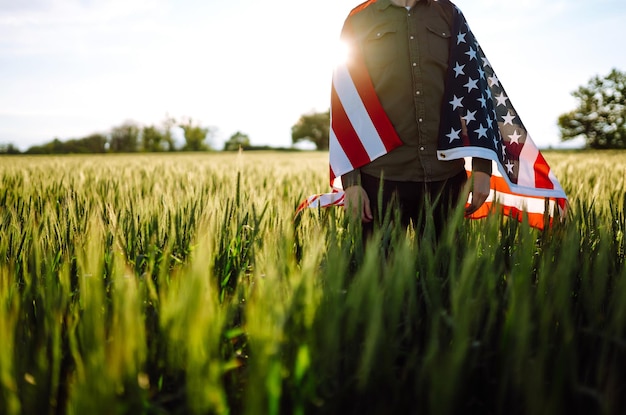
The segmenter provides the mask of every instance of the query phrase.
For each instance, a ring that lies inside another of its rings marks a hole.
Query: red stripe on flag
[[[492,175],[490,181],[490,188],[498,192],[508,193],[513,194],[510,189],[506,180],[502,177],[494,175]]]
[[[471,219],[480,219],[488,216],[494,212],[497,207],[502,214],[508,217],[513,218],[521,222],[527,220],[530,226],[542,230],[546,224],[545,212],[529,212],[523,209],[519,206],[508,205],[499,203],[490,202],[486,202],[476,211],[467,217]],[[529,199],[540,199],[545,203],[545,198],[534,197],[511,191],[504,178],[495,175],[491,177],[490,187],[498,194],[505,194],[523,197]],[[546,198],[551,201],[554,201],[560,209],[561,213],[566,211],[567,200],[565,198]],[[549,214],[548,223],[551,226],[554,220],[555,211]],[[468,176],[471,176],[471,171],[467,171]]]
[[[528,212],[520,209],[516,207],[504,205],[497,205],[503,215],[517,220],[520,222],[527,220],[529,225],[534,228],[542,230],[545,224],[544,213]],[[493,202],[485,202],[477,211],[467,217],[471,219],[482,219],[492,214],[495,207]],[[554,218],[550,217],[548,223],[552,224]]]
[[[354,8],[350,13],[350,15],[356,14],[370,5],[376,2],[376,0],[369,0],[365,2]]]
[[[499,193],[504,193],[517,196],[528,197],[538,197],[536,196],[529,196],[526,194],[512,191],[508,185],[508,184],[504,178],[496,175],[492,175],[490,181],[490,188]],[[472,173],[468,172],[468,175]]]
[[[369,116],[381,139],[387,151],[387,152],[403,144],[382,106],[376,93],[365,64],[361,62],[356,62],[348,67],[350,75]],[[355,60],[359,59],[355,55]]]
[[[545,189],[554,189],[554,183],[549,179],[550,168],[546,161],[541,153],[539,153],[536,159],[534,164],[535,178],[535,187]]]
[[[353,127],[341,103],[334,87],[333,86],[331,93],[332,120],[331,127],[334,132],[337,139],[344,152],[350,161],[351,165],[358,167],[365,165],[371,161],[368,154]]]

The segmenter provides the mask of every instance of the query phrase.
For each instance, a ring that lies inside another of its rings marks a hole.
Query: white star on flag
[[[480,77],[480,78],[484,80],[485,78],[485,71],[481,68],[478,69],[478,70]]]
[[[453,110],[455,110],[459,107],[463,107],[462,102],[463,97],[459,98],[455,95],[454,96],[453,100],[449,102],[453,106]]]
[[[509,140],[510,138],[510,143],[515,143],[520,145],[519,140],[522,136],[522,135],[518,133],[517,129],[515,129],[513,135],[508,135]]]
[[[480,123],[480,128],[474,131],[474,132],[478,133],[479,136],[478,137],[479,139],[483,137],[487,138],[487,133],[488,129],[486,128],[481,124]]]
[[[496,97],[497,102],[499,107],[501,105],[506,107],[507,106],[506,102],[508,99],[508,97],[503,93],[505,92],[501,92],[501,94],[497,96]]]
[[[457,62],[455,67],[454,70],[456,75],[454,76],[457,77],[461,75],[465,75],[464,71],[465,65],[461,65]]]
[[[470,57],[470,61],[476,59],[477,55],[477,51],[472,48],[470,48],[468,52],[465,53]]]
[[[478,79],[476,80],[474,80],[470,77],[468,81],[469,82],[464,85],[468,90],[467,93],[471,92],[472,89],[478,89],[477,82],[478,84]]]
[[[498,86],[499,86],[499,79],[497,78],[495,74],[494,73],[493,77],[489,77],[488,79],[491,87]]]
[[[513,174],[513,169],[515,165],[510,161],[508,161],[505,165],[508,173]]]
[[[475,114],[476,116],[477,111],[468,111],[466,115],[463,117],[461,117],[465,120],[466,124],[468,124],[472,121],[476,121]]]
[[[454,140],[460,139],[460,134],[461,130],[456,130],[453,128],[452,128],[450,133],[446,135],[449,139],[451,144]]]
[[[504,125],[510,124],[508,125],[514,125],[513,122],[515,118],[515,115],[510,112],[512,111],[508,110],[507,115],[503,116]]]

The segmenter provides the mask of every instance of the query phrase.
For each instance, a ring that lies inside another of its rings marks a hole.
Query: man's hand
[[[466,207],[465,212],[466,215],[470,215],[479,209],[485,201],[489,195],[490,191],[490,180],[491,176],[489,174],[482,172],[473,172],[471,177],[473,182],[472,196],[472,200],[470,205]]]
[[[355,185],[356,186],[351,186],[344,190],[345,197],[344,200],[344,210],[354,219],[360,218],[362,222],[368,223],[373,220],[373,216],[371,210],[370,202],[366,192],[361,186]]]

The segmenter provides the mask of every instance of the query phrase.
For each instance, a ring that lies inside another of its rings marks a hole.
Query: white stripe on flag
[[[488,197],[485,201],[487,203],[496,201],[498,203],[504,206],[514,208],[531,213],[536,213],[543,214],[545,210],[545,198],[539,198],[529,197],[500,192],[496,195],[494,190],[491,190]],[[555,201],[551,198],[549,201],[549,212],[554,212]],[[468,203],[471,203],[472,196],[470,192],[468,199]]]
[[[523,187],[536,188],[534,165],[539,154],[539,151],[532,140],[529,134],[527,133],[526,139],[519,157],[519,168],[517,185]]]
[[[331,184],[331,187],[335,190],[343,190],[343,186],[342,183],[341,176],[337,176],[339,177],[335,177],[335,178]]]
[[[312,196],[308,198],[308,207],[311,208],[327,207],[332,206],[342,206],[343,204],[344,192],[334,192],[332,193],[328,193]]]
[[[470,172],[473,170],[472,157],[464,157],[464,162],[465,170]],[[498,167],[498,163],[492,160],[492,176],[503,177]]]
[[[375,127],[359,94],[347,68],[344,64],[335,69],[333,82],[335,89],[350,122],[363,145],[371,161],[372,160],[379,157],[387,152],[387,151]]]
[[[564,191],[561,186],[558,180],[552,170],[552,169],[549,170],[549,174],[548,176],[553,185],[555,189],[560,191],[564,193]]]
[[[329,138],[329,157],[330,167],[336,176],[338,177],[350,171],[354,168],[351,163],[338,141],[336,136],[334,132],[331,127]]]

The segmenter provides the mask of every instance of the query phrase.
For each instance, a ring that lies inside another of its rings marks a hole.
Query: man
[[[425,220],[434,222],[436,233],[440,234],[453,207],[464,200],[463,188],[468,176],[462,169],[471,170],[471,202],[466,209],[466,218],[481,219],[496,211],[538,229],[551,225],[556,217],[563,218],[567,211],[567,196],[527,130],[460,10],[448,0],[369,0],[352,10],[344,24],[341,37],[350,47],[351,57],[334,69],[331,98],[331,122],[329,140],[329,167],[332,192],[311,195],[298,206],[297,213],[306,208],[344,206],[349,213],[363,224],[366,235],[370,232],[375,219],[383,216],[390,206],[398,206],[403,224],[417,221],[421,231]],[[382,201],[377,199],[382,184]],[[379,202],[384,211],[378,213]]]
[[[381,185],[383,213],[392,203],[400,209],[400,216],[404,225],[430,220],[434,222],[436,233],[440,233],[452,210],[461,202],[465,202],[464,191],[467,178],[463,159],[444,161],[437,158],[437,143],[440,135],[450,130],[449,126],[439,124],[449,60],[454,5],[446,0],[370,0],[355,8],[346,19],[341,38],[348,45],[352,55],[363,62],[381,106],[402,143],[385,154],[341,176],[345,194],[344,207],[353,218],[362,220],[366,233],[371,231],[374,218],[378,216],[377,199]],[[491,160],[473,157],[472,190],[471,204],[466,209],[466,214],[471,214],[481,206],[490,193]],[[424,217],[431,202],[433,217]]]

